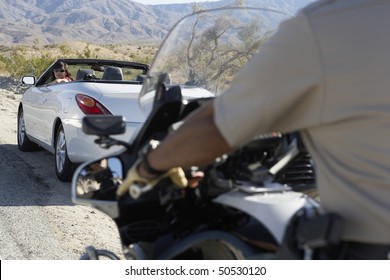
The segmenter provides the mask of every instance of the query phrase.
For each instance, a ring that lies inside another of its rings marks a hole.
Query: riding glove
[[[156,178],[150,179],[145,178],[139,175],[138,170],[137,170],[141,160],[138,160],[132,167],[129,171],[126,178],[118,188],[117,191],[117,197],[123,196],[125,193],[129,192],[132,197],[137,196],[132,194],[132,188],[147,188],[149,189],[153,187],[164,178],[170,178],[175,185],[180,188],[184,188],[188,186],[188,181],[182,168],[178,167],[172,168],[170,169],[162,175]]]

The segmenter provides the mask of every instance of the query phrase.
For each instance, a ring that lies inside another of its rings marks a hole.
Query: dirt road
[[[121,254],[120,243],[117,230],[113,221],[100,212],[88,207],[74,205],[71,200],[70,191],[70,183],[60,182],[56,177],[53,165],[54,156],[44,150],[28,153],[24,153],[18,150],[16,137],[18,101],[21,95],[8,90],[0,89],[0,259],[7,260],[67,260],[78,259],[86,246],[93,245],[99,248],[112,250],[119,255]]]

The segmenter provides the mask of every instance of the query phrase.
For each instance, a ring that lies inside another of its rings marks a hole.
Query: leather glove
[[[136,199],[144,192],[151,190],[160,181],[165,178],[170,178],[175,185],[180,188],[184,188],[188,186],[188,181],[182,168],[178,167],[172,168],[162,175],[156,178],[152,179],[147,179],[140,176],[137,170],[141,160],[138,160],[131,168],[128,173],[125,179],[122,183],[118,188],[116,193],[118,197],[122,196],[128,192],[132,198]]]

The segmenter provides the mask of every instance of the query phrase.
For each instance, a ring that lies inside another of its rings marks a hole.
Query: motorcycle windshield
[[[141,105],[153,102],[156,88],[159,79],[161,80],[161,74],[165,73],[164,81],[166,85],[180,85],[185,99],[185,89],[194,88],[202,89],[217,95],[227,88],[236,73],[254,54],[260,50],[262,45],[277,28],[280,22],[290,15],[271,9],[232,7],[200,11],[182,18],[171,30],[161,45],[144,82],[140,97]]]

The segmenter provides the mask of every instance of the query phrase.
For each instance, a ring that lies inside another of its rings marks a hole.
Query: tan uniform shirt
[[[337,212],[346,219],[345,240],[373,243],[390,243],[390,30],[390,1],[386,0],[329,0],[313,3],[298,13],[296,17],[281,24],[277,32],[246,67],[240,72],[230,88],[215,100],[216,123],[221,132],[231,146],[239,146],[258,134],[279,131],[283,132],[302,131],[302,137],[316,164],[318,185],[322,204],[326,210]]]

